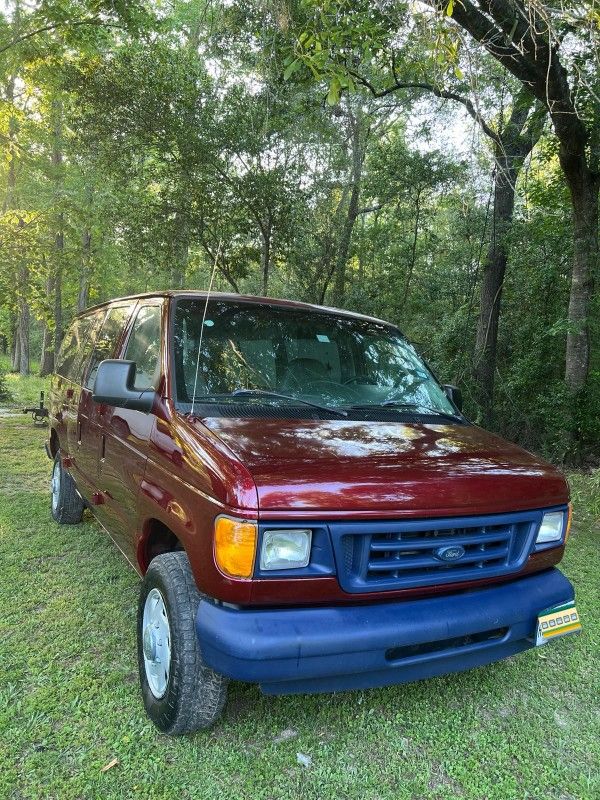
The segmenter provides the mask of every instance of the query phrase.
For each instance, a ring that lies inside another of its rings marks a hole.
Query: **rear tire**
[[[73,479],[63,466],[60,451],[57,451],[54,461],[51,483],[51,513],[54,520],[60,524],[76,524],[81,521],[84,509],[84,502],[78,493]]]
[[[195,617],[201,599],[186,554],[182,552],[171,552],[156,557],[151,563],[142,583],[138,608],[137,637],[139,672],[143,701],[147,714],[159,730],[170,735],[179,735],[189,733],[212,726],[221,714],[226,701],[227,691],[227,679],[206,666],[203,661],[195,628]]]

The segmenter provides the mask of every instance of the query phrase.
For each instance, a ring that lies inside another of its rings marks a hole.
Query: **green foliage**
[[[355,92],[359,86],[367,86],[374,92],[384,93],[399,82],[408,83],[424,82],[441,86],[449,80],[463,82],[465,77],[460,65],[461,40],[453,28],[447,26],[441,17],[426,6],[417,6],[404,2],[374,4],[366,0],[301,0],[293,5],[289,20],[282,26],[280,49],[285,52],[283,79],[312,79],[326,82],[328,86],[327,102],[334,106],[344,91]],[[452,0],[446,7],[446,16],[452,16],[454,4]]]
[[[443,380],[461,384],[472,419],[482,419],[473,378],[474,341],[485,252],[495,233],[490,191],[493,152],[488,138],[465,126],[464,105],[442,104],[427,86],[467,96],[496,132],[507,125],[515,83],[489,58],[459,49],[447,34],[448,20],[404,4],[306,0],[293,4],[176,2],[172,5],[106,4],[58,1],[20,6],[20,21],[15,21],[14,2],[0,22],[0,34],[9,45],[1,63],[0,137],[6,145],[0,165],[3,199],[0,218],[0,333],[13,347],[23,304],[29,309],[31,357],[38,360],[42,344],[64,328],[82,302],[88,304],[132,292],[179,286],[206,287],[219,252],[214,289],[283,296],[350,308],[395,321],[418,346]],[[594,307],[590,383],[574,403],[563,384],[572,244],[568,197],[558,165],[556,144],[545,134],[519,181],[500,320],[493,427],[502,434],[557,460],[592,458],[600,440],[597,385],[600,368],[598,305]],[[412,87],[376,100],[399,80]],[[100,17],[106,24],[75,25],[87,16]],[[11,93],[11,75],[20,91]]]

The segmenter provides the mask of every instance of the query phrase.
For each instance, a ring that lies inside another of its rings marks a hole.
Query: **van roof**
[[[389,326],[393,324],[378,318],[342,309],[303,302],[261,296],[245,295],[233,293],[210,292],[211,299],[260,304],[330,313],[355,318],[378,322]],[[117,302],[153,298],[175,298],[206,299],[208,292],[201,290],[165,290],[152,292],[142,293],[111,299],[90,307],[81,312],[76,316],[82,316],[88,313]]]

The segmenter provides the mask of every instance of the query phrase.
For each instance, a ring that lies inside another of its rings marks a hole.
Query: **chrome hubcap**
[[[145,672],[152,695],[158,699],[165,695],[169,677],[171,658],[171,646],[170,627],[166,607],[163,596],[157,588],[153,588],[146,597],[143,614],[142,629],[142,644]]]
[[[60,489],[60,466],[58,461],[56,461],[53,468],[51,483],[51,496],[52,510],[56,511],[58,505]]]

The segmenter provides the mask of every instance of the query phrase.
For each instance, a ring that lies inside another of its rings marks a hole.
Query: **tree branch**
[[[415,89],[429,92],[440,98],[452,100],[462,104],[470,115],[480,126],[486,135],[499,145],[500,139],[496,131],[494,131],[474,105],[470,99],[451,91],[438,88],[433,84],[422,82],[407,82],[396,80],[394,84],[382,90],[378,90],[365,78],[356,72],[351,72],[352,76],[359,82],[369,90],[374,97],[381,98],[393,93],[402,89]]]
[[[5,52],[20,43],[36,36],[42,33],[48,32],[65,27],[77,27],[87,25],[117,28],[122,28],[123,26],[115,23],[111,23],[98,18],[90,18],[90,19],[68,22],[61,22],[50,24],[26,33],[15,38],[7,44],[0,47],[0,54]]]
[[[382,210],[384,206],[381,202],[380,204],[362,208],[357,211],[358,216],[359,215],[376,212]]]
[[[462,0],[454,5],[451,19],[470,34],[477,41],[498,61],[520,80],[524,83],[533,85],[537,83],[541,77],[540,72],[536,69],[535,62],[529,61],[510,40],[494,18],[491,19],[469,0]],[[425,0],[430,6],[440,12],[444,11],[444,0]]]
[[[545,23],[545,31],[533,30],[534,21],[526,21],[530,33],[524,36],[522,28],[523,14],[515,15],[521,5],[513,6],[510,0],[477,0],[478,5],[484,8],[485,13],[475,6],[471,0],[461,0],[454,6],[452,19],[465,30],[528,89],[548,110],[563,150],[563,158],[585,158],[585,148],[588,136],[585,124],[578,115],[573,103],[567,73],[561,61],[549,25]],[[424,0],[440,13],[442,0]],[[518,36],[521,49],[507,38]],[[512,20],[513,27],[507,35],[504,30]],[[527,49],[523,44],[527,38],[529,43]]]

